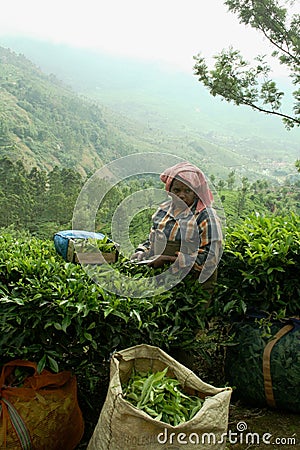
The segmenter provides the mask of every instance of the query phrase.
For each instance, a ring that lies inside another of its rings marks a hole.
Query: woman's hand
[[[178,258],[175,256],[160,255],[155,259],[147,264],[147,265],[151,267],[158,268],[162,267],[164,264],[169,263],[176,262],[174,261]]]
[[[132,255],[130,259],[133,260],[137,261],[141,261],[141,260],[145,259],[146,253],[143,251],[138,251],[136,252]]]

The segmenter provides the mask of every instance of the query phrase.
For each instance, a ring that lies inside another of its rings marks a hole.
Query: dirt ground
[[[293,414],[288,412],[273,410],[266,408],[261,409],[251,408],[237,402],[230,405],[229,418],[227,450],[267,449],[288,450],[295,450],[300,448],[300,414]]]

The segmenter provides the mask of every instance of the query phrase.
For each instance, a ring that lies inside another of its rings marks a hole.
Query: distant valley
[[[77,166],[84,171],[92,171],[101,165],[125,154],[148,151],[167,152],[186,158],[199,165],[208,173],[223,178],[233,169],[240,177],[245,176],[252,180],[262,177],[279,182],[295,175],[294,161],[300,157],[300,129],[286,131],[280,119],[256,113],[246,108],[238,108],[210,96],[191,74],[182,73],[157,64],[116,58],[90,51],[26,39],[5,39],[1,37],[0,46],[8,47],[14,52],[21,53],[40,68],[39,83],[43,77],[44,90],[50,92],[49,101],[54,115],[58,115],[62,96],[70,95],[77,106],[74,111],[71,106],[64,119],[69,134],[72,127],[85,129],[79,148],[75,148],[79,143],[75,136],[71,137],[74,144],[71,148],[66,137],[64,144],[64,152],[61,156],[58,151],[59,137],[53,138],[52,147],[43,153],[42,147],[38,152],[28,149],[20,137],[14,137],[14,144],[18,146],[18,152],[24,152],[28,161],[36,156],[38,165],[67,164]],[[12,108],[17,92],[5,92],[3,85],[4,61],[2,57],[0,69],[2,80],[0,102],[11,102]],[[19,112],[14,114],[14,122],[17,116],[25,122],[19,99],[16,103]],[[79,113],[81,101],[85,114]],[[30,77],[29,68],[23,77]],[[63,133],[63,123],[60,123],[60,133]],[[18,57],[13,63],[18,67]],[[50,148],[51,136],[47,137]],[[36,125],[42,120],[41,114]],[[30,78],[30,83],[38,82]],[[55,137],[55,129],[51,131]],[[47,101],[45,96],[42,103]]]

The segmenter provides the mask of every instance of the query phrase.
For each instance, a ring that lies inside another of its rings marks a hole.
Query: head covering
[[[193,165],[188,162],[184,161],[177,164],[171,167],[166,169],[160,176],[161,181],[165,184],[166,191],[170,191],[172,182],[174,178],[180,178],[183,182],[187,182],[194,191],[198,198],[196,209],[198,211],[200,211],[207,207],[211,207],[213,200],[213,195],[210,189],[209,189],[207,181],[203,173],[200,169]]]

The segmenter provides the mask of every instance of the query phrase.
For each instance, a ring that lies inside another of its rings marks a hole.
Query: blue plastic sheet
[[[105,236],[104,234],[100,233],[86,231],[80,230],[63,230],[55,233],[54,238],[54,243],[57,253],[61,256],[67,261],[67,257],[68,247],[70,239],[98,239],[102,240]]]

